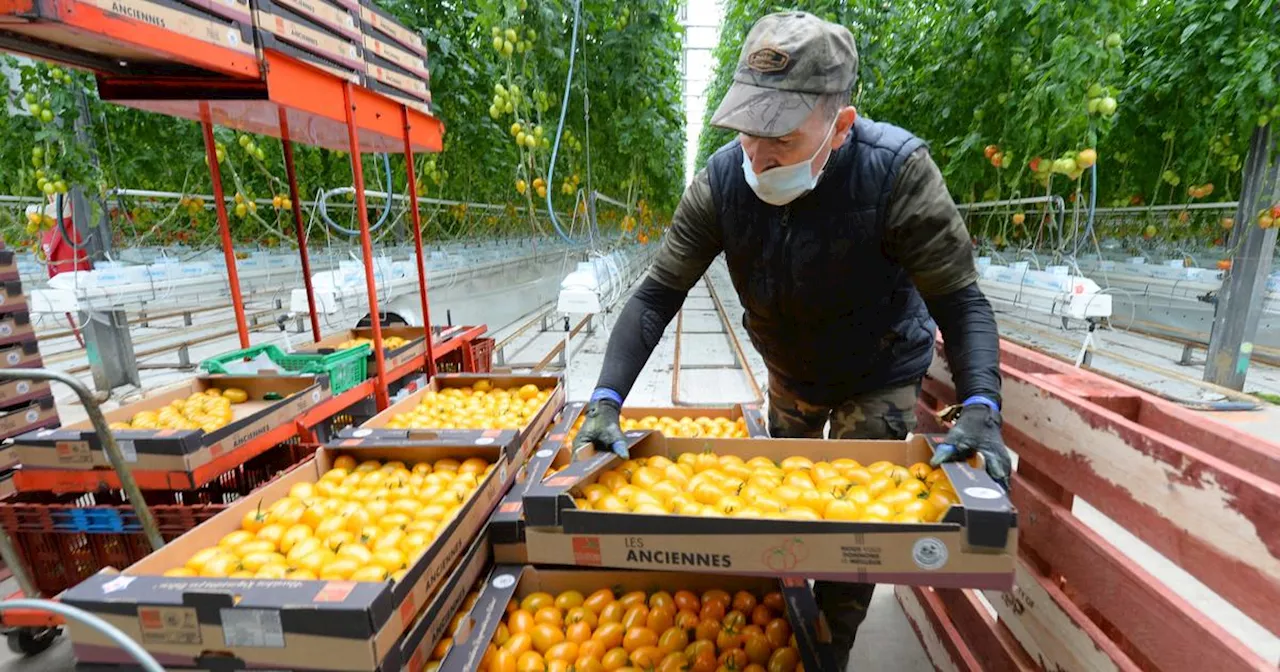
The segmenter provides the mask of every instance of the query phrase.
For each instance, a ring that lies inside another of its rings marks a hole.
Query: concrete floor
[[[754,392],[741,368],[685,369],[734,364],[718,315],[711,311],[706,290],[701,286],[692,293],[686,309],[680,357],[682,368],[677,394],[693,403],[728,403],[754,400]],[[1073,513],[1243,642],[1269,660],[1280,661],[1280,640],[1082,500],[1078,500]],[[445,307],[453,307],[455,323],[488,322],[499,338],[552,300],[559,280],[567,271],[562,265],[550,264],[538,270],[539,276],[519,284],[432,290],[432,309],[438,323]],[[1215,394],[1193,383],[1199,369],[1176,365],[1180,348],[1132,334],[1109,332],[1101,336],[1103,344],[1094,366],[1173,395],[1198,400],[1212,399]],[[878,590],[850,661],[850,670],[926,670],[933,669],[888,587]],[[592,333],[572,340],[566,370],[570,400],[586,399],[594,387],[618,305],[611,312],[594,317]],[[629,405],[671,405],[675,340],[673,323],[661,340],[628,399]],[[722,262],[716,262],[708,272],[743,349],[748,367],[761,389],[767,381],[763,362],[752,347],[740,324],[741,308]],[[1074,354],[1073,334],[1057,333],[1011,316],[1001,316],[1001,331],[1058,354]],[[71,670],[70,647],[62,640],[53,649],[37,657],[23,661],[0,649],[0,672]],[[514,340],[507,353],[509,362],[531,364],[564,336],[563,332],[531,333]],[[1230,415],[1228,420],[1247,431],[1274,437],[1280,425],[1280,406],[1263,413]],[[1250,385],[1265,390],[1280,390],[1280,372],[1259,366],[1250,376]],[[1108,347],[1127,358],[1140,360],[1145,366],[1106,357]],[[11,580],[0,584],[0,591],[12,590]],[[221,351],[233,346],[219,343]]]

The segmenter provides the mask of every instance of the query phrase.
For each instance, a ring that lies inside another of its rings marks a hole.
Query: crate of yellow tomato
[[[282,424],[290,423],[298,416],[331,396],[328,386],[315,376],[199,376],[104,413],[125,459],[137,470],[190,472],[227,453],[244,446]],[[33,431],[17,437],[10,448],[24,468],[74,470],[111,469],[98,436],[88,419],[56,429]]]
[[[981,470],[962,462],[935,469],[928,466],[936,444],[933,437],[915,436],[903,441],[862,441],[699,439],[668,438],[657,432],[629,433],[631,459],[625,461],[611,454],[586,455],[527,488],[523,504],[527,557],[533,563],[821,578],[834,580],[1007,590],[1012,584],[1017,515],[1005,492]]]
[[[396,326],[385,326],[381,328],[385,363],[388,371],[395,371],[411,363],[421,364],[425,355],[425,337],[422,327]],[[293,350],[298,353],[327,355],[367,345],[370,349],[365,369],[370,376],[375,370],[375,356],[373,352],[372,327],[362,327],[333,334],[315,342],[307,342],[294,345]]]
[[[516,430],[517,437],[508,456],[515,465],[521,465],[549,428],[564,405],[565,390],[561,376],[538,376],[471,374],[444,374],[433,377],[428,385],[395,403],[357,428],[343,430],[338,437],[343,446],[398,444],[429,445],[442,440],[457,441],[469,437],[482,444],[493,443],[493,434],[505,430]]]
[[[318,450],[314,457],[129,568],[104,571],[63,593],[63,601],[106,619],[172,669],[207,667],[211,659],[231,669],[293,669],[380,672],[403,669],[407,635],[423,624],[419,615],[436,602],[441,587],[452,581],[459,561],[474,549],[488,516],[509,483],[510,468],[499,446],[514,440],[514,432],[505,432],[494,446],[454,445]],[[69,627],[76,657],[81,663],[114,664],[124,662],[118,647],[94,629]]]
[[[572,443],[584,421],[585,403],[570,403],[565,406],[560,418],[529,457],[524,466],[517,472],[515,484],[503,499],[490,522],[490,529],[496,555],[501,562],[526,562],[523,505],[525,492],[532,484],[540,481],[550,472],[558,471],[572,462]],[[634,430],[655,430],[668,436],[690,438],[696,437],[741,438],[768,436],[763,417],[756,405],[737,405],[729,407],[691,407],[673,408],[623,407],[620,424],[625,431],[632,431],[634,437],[640,434]]]
[[[758,404],[738,404],[725,407],[645,407],[622,406],[619,420],[621,428],[625,431],[647,430],[658,431],[669,437],[680,438],[764,438],[769,436],[766,423]],[[580,412],[574,421],[567,438],[570,444],[585,421],[585,412]]]

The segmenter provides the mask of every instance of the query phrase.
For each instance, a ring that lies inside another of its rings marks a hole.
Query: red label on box
[[[424,668],[426,661],[423,660],[425,656],[424,651],[420,648],[414,651],[414,653],[410,659],[407,668],[411,670],[420,670]]]
[[[572,548],[574,557],[577,564],[583,565],[602,566],[602,556],[600,546],[600,542],[598,537],[572,537]]]
[[[578,479],[573,476],[557,476],[546,480],[545,485],[552,487],[559,487],[574,485]]]
[[[399,612],[403,623],[406,628],[411,625],[414,615],[416,614],[415,603],[413,595],[409,595],[402,604]]]
[[[357,585],[355,582],[345,581],[330,581],[318,592],[313,600],[315,602],[342,602],[347,598]]]
[[[159,610],[154,608],[138,609],[138,614],[140,622],[143,628],[148,629],[155,629],[161,627],[161,622]]]
[[[782,577],[780,580],[783,586],[788,587],[798,587],[807,586],[807,579],[792,577]]]
[[[497,437],[504,430],[497,429],[490,429],[486,430],[482,433],[482,437],[491,438]]]
[[[510,502],[502,503],[499,508],[499,511],[503,513],[516,513],[522,511],[522,502],[517,501],[515,502]]]

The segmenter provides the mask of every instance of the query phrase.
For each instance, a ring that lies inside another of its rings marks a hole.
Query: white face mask
[[[757,196],[764,202],[777,206],[786,205],[815,188],[825,168],[825,159],[823,168],[814,173],[813,165],[832,137],[837,119],[833,121],[828,132],[815,153],[807,160],[794,164],[772,168],[757,175],[745,150],[743,150],[743,170],[746,181]]]

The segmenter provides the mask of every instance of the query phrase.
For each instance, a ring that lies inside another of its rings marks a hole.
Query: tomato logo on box
[[[600,541],[598,537],[572,537],[572,548],[575,562],[580,565],[589,565],[598,566],[602,565],[602,555],[600,545]]]

